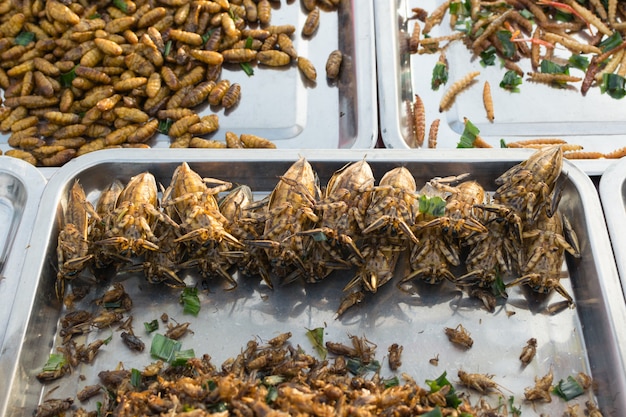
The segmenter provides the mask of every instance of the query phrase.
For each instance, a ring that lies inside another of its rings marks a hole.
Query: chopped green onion
[[[621,35],[618,30],[613,33],[613,34],[602,41],[598,44],[598,47],[601,48],[602,52],[606,52],[610,50],[615,48],[621,44],[623,40]]]
[[[390,378],[383,381],[384,390],[395,386],[399,386],[400,382],[399,383],[399,378],[396,376],[392,377],[394,378]]]
[[[505,140],[502,137],[500,140],[500,148],[508,148],[508,147]]]
[[[553,389],[552,392],[566,401],[568,401],[584,393],[584,389],[580,383],[576,379],[570,375],[565,382],[562,378],[559,382]]]
[[[147,333],[151,333],[155,331],[159,328],[158,320],[156,319],[155,319],[150,322],[144,322],[144,327]]]
[[[268,392],[265,399],[266,403],[269,404],[273,403],[278,397],[278,390],[275,386],[272,386],[268,387]]]
[[[20,32],[15,38],[14,41],[16,45],[26,46],[27,45],[34,41],[35,37],[35,33],[34,32],[22,31],[24,32]]]
[[[615,99],[619,99],[623,98],[626,94],[625,86],[626,82],[625,78],[617,74],[609,73],[603,74],[602,83],[600,86],[601,93],[607,93],[611,97]]]
[[[365,364],[358,358],[348,358],[346,365],[346,369],[354,375],[362,375],[368,372],[378,372],[380,368],[380,363],[376,360],[374,360],[366,364]]]
[[[246,39],[245,46],[246,49],[251,49],[253,44],[253,38],[250,36],[249,35]]]
[[[202,40],[202,44],[204,45],[209,39],[215,29],[212,29],[208,31],[203,35],[201,36]]]
[[[520,91],[517,86],[521,85],[523,80],[521,76],[519,76],[516,72],[512,70],[508,70],[504,75],[502,80],[499,85],[502,88],[512,92],[518,92]]]
[[[181,351],[176,351],[174,352],[174,356],[171,362],[172,367],[173,366],[182,366],[186,365],[189,359],[191,359],[195,358],[195,353],[193,349],[189,349]]]
[[[494,281],[491,288],[493,295],[497,297],[508,298],[508,296],[506,292],[506,286],[503,281],[501,276],[498,272]]]
[[[556,9],[555,16],[555,20],[563,22],[569,22],[573,20],[573,15],[570,13],[568,13],[558,9]]]
[[[157,131],[163,134],[168,134],[170,128],[173,123],[172,119],[168,118],[163,120],[159,120]]]
[[[139,387],[141,383],[141,377],[142,377],[141,373],[138,369],[132,368],[131,371],[131,375],[130,382],[133,387],[138,388],[140,388]]]
[[[522,16],[528,20],[532,20],[534,18],[534,14],[529,10],[528,9],[524,9],[518,12],[522,15]]]
[[[183,312],[191,314],[197,316],[200,310],[200,301],[198,295],[198,289],[194,287],[186,287],[183,291],[180,297],[180,301],[183,305]]]
[[[495,65],[496,55],[496,48],[493,46],[489,46],[489,47],[480,53],[480,59],[481,57],[480,63],[483,67]]]
[[[441,62],[437,62],[433,68],[431,86],[432,90],[438,90],[440,86],[447,83],[448,79],[448,69],[447,65]]]
[[[111,332],[111,335],[107,338],[103,340],[103,342],[106,346],[107,345],[113,340],[113,335]]]
[[[474,148],[474,142],[480,131],[479,129],[468,120],[466,118],[465,123],[464,130],[461,136],[459,143],[457,144],[457,148]]]
[[[166,57],[170,53],[172,45],[172,41],[171,39],[167,41],[164,47],[164,49],[163,56]]]
[[[53,372],[58,370],[62,368],[67,364],[67,360],[63,354],[58,354],[52,353],[49,357],[47,361],[42,368],[43,372]]]
[[[286,379],[282,376],[278,375],[270,375],[263,378],[263,383],[264,385],[269,386],[277,385],[285,380]]]
[[[430,198],[425,195],[421,195],[419,201],[419,210],[421,213],[425,213],[435,217],[442,217],[445,213],[446,202],[441,197],[437,196],[430,197]]]
[[[306,334],[309,339],[313,345],[314,348],[318,353],[323,360],[325,359],[327,354],[327,350],[324,344],[324,334],[323,336],[324,329],[321,327],[311,329],[305,329],[307,330]]]
[[[175,352],[180,351],[181,346],[180,342],[169,338],[161,334],[157,333],[154,336],[152,340],[150,352],[152,356],[165,361],[169,362],[175,357]]]
[[[450,389],[447,395],[445,396],[446,400],[446,406],[456,408],[462,402],[456,394],[456,391],[452,385],[447,379],[447,373],[445,370],[437,379],[433,380],[426,380],[425,382],[429,387],[432,393],[438,391],[445,386],[450,386]]]
[[[503,53],[504,57],[509,58],[513,57],[516,51],[516,47],[511,40],[512,35],[510,31],[506,30],[501,30],[496,33],[496,36],[501,43],[503,49]]]
[[[62,87],[71,87],[72,85],[72,81],[76,78],[76,74],[75,71],[76,65],[73,69],[68,72],[60,75],[60,83]]]
[[[254,75],[254,71],[251,65],[247,62],[243,62],[239,64],[241,65],[240,66],[246,75],[250,76]]]
[[[589,60],[587,57],[577,54],[572,54],[568,60],[569,64],[573,67],[579,69],[583,71],[586,71],[589,65]]]
[[[101,305],[106,309],[116,309],[121,307],[122,305],[122,301],[121,300],[119,301],[106,302]]]
[[[515,407],[514,404],[514,396],[510,396],[508,400],[508,401],[510,412],[513,416],[521,416],[521,408]]]
[[[128,7],[125,1],[123,0],[113,0],[113,5],[123,12],[123,13],[127,13],[128,11]]]
[[[540,72],[548,74],[569,74],[569,67],[566,65],[559,65],[552,61],[543,59],[540,65]]]

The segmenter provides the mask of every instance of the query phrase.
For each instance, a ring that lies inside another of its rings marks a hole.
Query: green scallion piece
[[[127,13],[128,11],[128,7],[125,1],[123,0],[113,0],[113,5],[123,12],[123,13]]]
[[[327,354],[327,350],[324,344],[324,329],[321,327],[311,329],[305,329],[307,330],[306,334],[309,339],[313,345],[314,349],[318,352],[323,361],[325,359]]]
[[[274,386],[270,386],[269,385],[267,394],[265,400],[267,404],[270,404],[274,402],[278,397],[278,389]]]
[[[431,85],[432,90],[438,90],[440,86],[447,83],[448,79],[448,66],[441,62],[437,62],[433,68]]]
[[[188,350],[179,351],[175,351],[174,354],[171,364],[173,366],[183,366],[187,364],[188,360],[192,359],[195,357],[195,353],[193,349],[186,349]]]
[[[459,143],[457,144],[457,148],[474,148],[474,142],[480,131],[471,121],[467,120],[465,122],[464,130],[461,136]]]
[[[183,291],[180,297],[180,301],[183,305],[183,312],[197,316],[200,310],[200,301],[198,295],[198,289],[194,287],[186,287]]]
[[[58,354],[54,353],[49,356],[47,361],[42,368],[43,372],[52,372],[56,371],[60,369],[67,364],[66,357],[62,354]]]
[[[390,388],[395,386],[399,386],[400,382],[399,383],[399,378],[396,376],[393,377],[385,380],[383,380],[383,383],[384,389]]]
[[[508,70],[504,75],[502,80],[499,85],[502,88],[512,92],[520,92],[518,86],[522,84],[522,77],[518,75],[514,70]]]
[[[601,41],[598,45],[599,48],[601,48],[602,52],[606,52],[617,47],[618,46],[622,43],[623,39],[619,31],[615,31],[612,35]]]
[[[176,352],[180,351],[181,347],[181,343],[178,341],[169,338],[161,334],[157,333],[154,336],[152,340],[150,352],[153,357],[169,362],[173,360]]]
[[[584,393],[584,389],[580,383],[576,379],[570,375],[566,380],[561,379],[557,385],[553,388],[552,392],[566,401],[568,401],[583,394]]]
[[[441,410],[438,405],[430,411],[424,414],[419,415],[422,417],[443,417]]]
[[[159,326],[158,321],[159,320],[155,319],[150,322],[144,322],[144,327],[147,333],[151,333],[157,330],[158,330]]]
[[[60,75],[60,83],[62,87],[71,87],[72,85],[72,81],[76,78],[76,74],[75,71],[76,65],[73,69],[68,72]]]
[[[159,121],[157,129],[158,132],[164,134],[168,134],[170,128],[173,123],[172,119],[166,118],[168,119],[160,120]]]
[[[568,60],[568,63],[574,68],[581,69],[579,70],[586,71],[589,65],[589,60],[587,57],[577,54],[572,54]]]
[[[516,50],[515,46],[511,40],[512,35],[510,31],[506,30],[501,30],[496,33],[496,36],[501,43],[502,47],[502,52],[505,58],[511,58],[515,54]]]
[[[250,76],[254,75],[254,71],[252,66],[248,63],[247,62],[244,62],[240,63],[240,66],[246,75]]]
[[[140,371],[138,369],[132,368],[131,371],[131,375],[130,382],[133,387],[138,388],[140,387],[141,381],[142,376]]]
[[[626,79],[618,74],[610,73],[603,74],[602,82],[600,86],[601,93],[607,93],[611,97],[615,99],[619,99],[623,98],[626,94],[625,86],[626,84]]]

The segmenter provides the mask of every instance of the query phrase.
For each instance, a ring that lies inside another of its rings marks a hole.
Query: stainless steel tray
[[[35,168],[23,161],[8,157],[0,156],[0,317],[4,318],[0,324],[0,344],[2,343],[8,323],[8,319],[18,287],[20,280],[20,275],[26,254],[29,249],[28,245],[45,182],[43,175]]]
[[[607,169],[600,179],[599,192],[612,245],[619,274],[622,281],[622,289],[626,297],[626,260],[624,254],[626,254],[626,239],[623,234],[626,217],[626,159],[622,159]]]
[[[278,148],[373,148],[378,138],[375,45],[373,3],[367,2],[358,5],[349,1],[342,1],[337,11],[321,12],[320,26],[315,35],[309,38],[303,38],[300,33],[307,16],[299,3],[287,2],[272,10],[272,25],[292,24],[298,29],[292,37],[295,48],[299,54],[311,60],[317,70],[317,83],[312,83],[305,80],[294,63],[285,68],[273,68],[254,65],[254,75],[249,77],[236,65],[224,66],[221,78],[241,84],[241,99],[236,107],[226,111],[222,108],[213,111],[209,106],[198,112],[201,116],[216,112],[219,118],[220,128],[209,137],[224,142],[225,132],[231,131],[237,134],[246,133],[258,135],[273,141]],[[339,80],[330,82],[325,76],[325,66],[329,53],[336,49],[341,49],[345,56]],[[171,140],[165,135],[159,134],[147,144],[156,148],[168,148]],[[0,138],[0,151],[9,150],[8,135],[2,134]]]
[[[336,275],[314,286],[297,282],[271,290],[256,278],[237,277],[239,288],[225,292],[226,283],[216,279],[208,282],[209,293],[200,293],[202,306],[198,318],[183,314],[178,300],[180,291],[148,284],[142,276],[124,275],[117,276],[133,299],[133,327],[149,348],[150,336],[144,333],[142,323],[158,318],[163,312],[180,322],[190,321],[193,333],[182,338],[183,348],[193,348],[197,355],[208,352],[217,366],[240,351],[249,339],[258,338],[264,341],[286,330],[293,333],[292,341],[313,354],[313,348],[305,335],[307,328],[325,327],[325,340],[347,342],[349,334],[363,336],[378,345],[376,357],[382,360],[392,342],[404,345],[403,364],[399,371],[413,376],[420,385],[446,371],[455,383],[457,370],[494,374],[494,380],[513,394],[519,407],[525,387],[534,386],[534,379],[553,370],[555,381],[581,371],[591,374],[597,384],[597,400],[607,416],[626,413],[626,368],[624,364],[626,336],[619,326],[626,320],[626,309],[600,205],[593,183],[582,171],[566,161],[563,196],[560,208],[571,220],[581,242],[582,259],[567,264],[570,275],[561,281],[574,297],[577,307],[554,314],[545,313],[545,304],[560,301],[557,294],[541,300],[520,288],[510,288],[508,302],[493,314],[486,312],[479,303],[462,297],[449,282],[438,286],[418,285],[414,294],[403,293],[391,282],[336,320],[335,315],[345,283],[351,278],[349,273]],[[83,386],[96,383],[98,371],[115,368],[121,361],[126,369],[142,369],[152,361],[147,352],[136,354],[123,345],[115,328],[89,333],[86,341],[113,336],[112,342],[101,349],[92,365],[81,366],[59,381],[41,385],[35,377],[58,342],[59,319],[66,313],[54,295],[58,209],[65,203],[67,191],[77,178],[91,201],[95,200],[104,186],[115,178],[123,180],[147,170],[166,186],[175,168],[185,161],[201,175],[250,185],[259,199],[273,189],[279,176],[301,155],[309,160],[324,185],[333,173],[347,162],[367,158],[378,181],[387,170],[402,165],[411,171],[420,185],[434,176],[445,176],[468,172],[488,190],[495,190],[494,178],[531,154],[527,151],[444,150],[409,153],[403,150],[324,150],[240,152],[227,150],[219,154],[155,149],[143,151],[113,150],[78,158],[59,169],[46,186],[34,230],[36,237],[31,244],[0,360],[0,390],[0,415],[28,416],[43,399],[73,397]],[[445,337],[443,327],[455,327],[461,322],[475,340],[472,349],[463,352],[451,345]],[[523,416],[543,413],[561,415],[566,405],[555,397],[550,405],[522,403]],[[537,357],[524,369],[517,356],[531,336],[539,341]],[[108,288],[109,283],[97,285],[78,307],[88,305]],[[191,284],[201,282],[195,275],[184,278]],[[390,377],[390,369],[384,364],[380,375]],[[439,366],[428,364],[438,354]],[[95,400],[82,406],[95,410]],[[497,395],[491,395],[489,401],[497,404]],[[572,401],[584,402],[588,395]]]
[[[446,51],[449,67],[448,83],[434,92],[431,87],[432,71],[440,54],[408,54],[402,47],[411,35],[414,21],[409,19],[412,7],[419,7],[431,12],[442,2],[434,0],[377,0],[375,4],[380,123],[380,129],[383,142],[388,148],[410,148],[412,141],[407,125],[406,100],[413,102],[415,94],[419,94],[425,105],[427,126],[437,118],[441,118],[437,148],[456,148],[464,128],[464,117],[468,118],[480,131],[480,136],[496,148],[500,148],[500,139],[510,142],[540,137],[558,137],[583,146],[585,151],[608,152],[626,146],[626,108],[593,86],[584,98],[578,90],[558,89],[524,80],[519,93],[511,93],[498,86],[506,70],[498,64],[484,68],[480,65],[480,57],[474,58],[461,41],[454,42]],[[458,95],[451,110],[439,113],[439,103],[447,87],[471,71],[480,71],[476,84]],[[573,162],[591,175],[601,174],[614,160],[577,160]],[[495,120],[492,124],[486,118],[482,97],[483,81],[489,81],[495,108]],[[432,37],[452,34],[447,18],[430,32]],[[526,71],[530,71],[530,63],[520,59],[519,65]],[[581,71],[572,69],[572,75],[584,75]]]

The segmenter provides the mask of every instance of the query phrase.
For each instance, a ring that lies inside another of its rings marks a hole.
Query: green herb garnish
[[[155,331],[159,328],[158,320],[156,319],[155,319],[150,322],[144,322],[144,327],[147,333],[151,333]]]
[[[552,61],[548,60],[542,60],[540,67],[540,72],[548,74],[564,74],[569,75],[569,67],[566,65],[560,65]]]
[[[465,119],[465,123],[464,130],[461,136],[459,143],[457,144],[457,148],[474,148],[474,142],[480,131],[480,130],[467,119]]]
[[[172,45],[172,41],[171,39],[167,41],[164,47],[164,49],[163,56],[166,57],[170,53]]]
[[[422,417],[443,417],[441,410],[438,405],[430,411],[424,414],[419,415]]]
[[[180,342],[169,338],[161,334],[157,333],[153,337],[150,350],[151,356],[161,359],[169,363],[174,357],[176,352],[180,351],[181,346]]]
[[[433,68],[431,85],[432,90],[438,90],[440,86],[447,83],[448,79],[448,66],[441,62],[437,62]]]
[[[128,7],[127,3],[123,0],[113,0],[113,5],[123,12],[124,13],[128,13]]]
[[[278,389],[274,386],[270,386],[269,385],[267,394],[265,400],[267,404],[270,404],[274,402],[278,397]]]
[[[141,382],[141,373],[138,369],[132,368],[131,371],[131,375],[130,382],[133,387],[137,388],[140,386]]]
[[[584,389],[580,383],[576,379],[570,375],[566,380],[561,379],[557,385],[553,388],[552,392],[566,401],[568,401],[584,393]]]
[[[26,46],[27,45],[34,41],[35,37],[35,33],[34,32],[22,31],[24,32],[20,32],[15,38],[14,41],[16,45]]]
[[[346,363],[346,367],[351,374],[356,375],[362,375],[368,372],[378,372],[380,368],[380,363],[376,360],[371,361],[365,365],[359,358],[349,358]]]
[[[200,301],[198,295],[198,289],[194,287],[185,287],[180,297],[180,303],[183,304],[183,312],[197,316],[200,310]]]
[[[76,78],[76,74],[75,71],[76,65],[73,69],[68,72],[60,75],[60,80],[59,80],[62,87],[71,87],[72,85],[72,81]]]
[[[390,388],[395,386],[399,386],[400,383],[398,377],[396,376],[393,377],[388,379],[383,380],[383,383],[384,389]]]
[[[501,137],[499,144],[500,142],[500,148],[508,148],[508,147],[505,140],[502,138]]]
[[[195,358],[195,353],[193,349],[186,349],[188,350],[178,351],[174,351],[174,355],[172,360],[171,363],[172,366],[183,366],[187,364],[188,360]]]
[[[602,78],[602,82],[600,86],[601,93],[607,93],[611,97],[615,99],[619,99],[623,98],[626,94],[625,85],[625,78],[617,74],[609,73],[605,73]]]
[[[312,343],[314,348],[318,353],[323,360],[325,359],[327,354],[327,350],[324,344],[324,334],[323,336],[324,329],[321,327],[311,329],[306,329],[307,331],[306,335]]]
[[[445,386],[450,386],[450,389],[448,393],[445,397],[446,399],[446,406],[456,408],[462,402],[456,394],[456,391],[452,385],[447,379],[447,373],[445,370],[437,379],[433,380],[426,380],[425,382],[429,387],[431,393],[437,392]]]
[[[250,76],[254,75],[254,71],[251,65],[247,62],[243,62],[239,64],[241,65],[240,66],[246,75]]]
[[[499,85],[502,88],[512,92],[518,92],[521,90],[517,87],[522,84],[522,77],[512,70],[508,70],[504,75],[502,80]]]
[[[166,119],[159,120],[159,121],[157,129],[158,132],[164,134],[168,134],[170,128],[173,123],[172,119],[168,118]]]
[[[589,65],[589,60],[587,57],[577,54],[572,54],[568,60],[568,63],[574,68],[581,69],[579,70],[586,71]]]
[[[425,213],[435,217],[442,217],[445,213],[446,201],[438,196],[428,197],[425,195],[421,195],[419,201],[419,210],[421,213]]]
[[[496,33],[496,37],[501,43],[503,51],[502,52],[505,58],[511,58],[515,54],[516,50],[515,46],[511,40],[512,35],[510,31],[506,30],[501,30]]]
[[[246,39],[245,46],[246,49],[251,49],[253,44],[253,38],[250,36],[249,35]]]
[[[47,361],[42,368],[43,372],[53,372],[58,370],[62,368],[67,364],[67,360],[63,354],[58,354],[52,353],[49,357]]]
[[[598,47],[601,48],[602,52],[606,52],[617,47],[618,46],[622,43],[623,39],[619,31],[615,31],[613,34],[602,41],[598,44]]]
[[[511,415],[520,417],[522,413],[520,408],[514,406],[514,396],[510,396],[508,400],[509,408]]]
[[[480,59],[481,57],[480,63],[483,67],[495,65],[496,57],[496,48],[492,45],[480,53]]]

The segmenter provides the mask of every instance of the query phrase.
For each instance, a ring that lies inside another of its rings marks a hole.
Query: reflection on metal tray
[[[464,128],[464,118],[468,118],[480,131],[480,136],[493,146],[499,149],[501,138],[508,142],[537,138],[556,137],[564,139],[573,144],[582,145],[585,151],[609,152],[626,146],[626,108],[594,86],[584,97],[578,90],[560,89],[524,80],[519,93],[511,93],[498,86],[506,70],[499,65],[482,67],[479,58],[473,57],[462,41],[453,42],[446,51],[449,68],[448,83],[435,91],[431,88],[432,72],[440,54],[407,54],[405,47],[413,29],[414,20],[407,20],[412,15],[411,8],[418,6],[430,12],[442,3],[432,0],[418,2],[414,0],[382,0],[376,2],[376,30],[378,75],[380,95],[380,129],[383,141],[388,148],[404,148],[415,147],[408,128],[406,101],[413,102],[415,93],[421,97],[425,104],[427,126],[437,118],[441,118],[437,148],[456,148]],[[474,85],[458,95],[451,109],[442,113],[438,112],[440,100],[450,85],[471,71],[481,71]],[[575,160],[587,174],[600,175],[614,160]],[[482,96],[483,84],[486,80],[490,83],[495,109],[495,121],[491,124],[486,117]],[[447,17],[430,32],[431,37],[449,35],[452,31]],[[523,59],[516,63],[526,71],[531,71],[529,60]],[[572,69],[572,75],[585,75],[578,70]]]
[[[241,99],[236,107],[228,110],[206,107],[198,112],[202,116],[216,112],[219,118],[219,130],[211,134],[210,138],[224,142],[225,132],[254,134],[272,140],[278,148],[350,148],[365,149],[374,147],[378,136],[378,126],[376,114],[376,89],[373,4],[369,2],[359,4],[344,0],[337,11],[321,13],[319,30],[311,38],[304,38],[299,34],[307,16],[299,3],[287,2],[272,10],[272,25],[292,24],[299,30],[293,35],[294,46],[300,55],[309,59],[317,70],[317,83],[311,83],[301,75],[295,62],[286,68],[274,68],[263,66],[254,66],[254,76],[249,76],[236,64],[224,65],[221,78],[241,85]],[[328,56],[334,49],[340,49],[345,56],[339,79],[335,81],[327,80],[325,73],[325,67]],[[165,135],[159,134],[147,144],[156,148],[168,148],[171,140]],[[9,150],[7,133],[0,136],[0,150]]]
[[[3,341],[7,324],[13,301],[19,284],[20,274],[23,264],[40,199],[45,183],[43,175],[35,168],[23,161],[11,157],[0,156],[0,317],[4,318],[0,324],[0,344]]]
[[[614,164],[605,171],[600,180],[599,192],[611,241],[616,262],[622,284],[622,289],[626,298],[626,286],[625,286],[626,274],[626,238],[623,233],[626,220],[626,159],[622,159]]]
[[[455,383],[457,370],[494,374],[494,380],[521,401],[525,387],[534,386],[534,379],[552,371],[556,382],[580,371],[591,374],[597,385],[596,399],[606,415],[621,415],[626,409],[626,369],[624,365],[625,334],[616,327],[626,321],[626,309],[595,187],[584,173],[566,161],[563,193],[559,209],[569,217],[581,243],[582,259],[567,262],[567,273],[561,282],[574,297],[577,307],[548,315],[545,304],[562,301],[557,293],[541,298],[521,288],[510,288],[508,302],[499,306],[494,314],[486,312],[478,301],[466,299],[452,284],[416,285],[415,293],[401,292],[392,280],[337,320],[334,315],[350,273],[338,273],[315,285],[296,282],[270,290],[258,277],[235,276],[240,286],[232,291],[225,291],[226,283],[219,279],[209,280],[208,291],[201,294],[201,309],[198,318],[183,314],[179,301],[180,290],[148,284],[143,277],[130,274],[117,275],[133,300],[132,316],[135,331],[149,347],[151,336],[144,333],[142,323],[158,319],[164,312],[179,322],[190,321],[192,333],[181,339],[184,349],[193,348],[197,355],[208,352],[216,366],[239,353],[249,339],[267,340],[287,330],[293,333],[292,341],[310,353],[314,352],[305,330],[324,326],[325,340],[346,342],[349,334],[363,335],[378,346],[377,357],[382,360],[392,342],[405,346],[401,371],[413,376],[420,385],[446,371]],[[307,158],[325,185],[332,173],[349,162],[367,159],[378,181],[386,171],[401,165],[409,169],[420,186],[434,176],[448,176],[467,172],[488,190],[495,190],[494,179],[513,165],[527,158],[531,152],[510,150],[492,151],[475,150],[408,153],[401,150],[315,150],[296,152],[279,150],[250,153],[233,151],[204,156],[189,150],[172,151],[159,149],[143,151],[115,150],[82,157],[63,166],[50,180],[44,193],[33,233],[41,238],[32,242],[0,360],[0,379],[7,382],[0,394],[0,415],[29,416],[42,399],[72,397],[86,385],[97,383],[98,371],[112,369],[122,361],[126,369],[142,369],[152,361],[147,350],[139,355],[125,347],[116,328],[90,332],[84,342],[113,337],[112,343],[102,348],[92,365],[83,365],[59,381],[41,385],[35,377],[59,341],[59,320],[66,312],[55,298],[54,291],[58,210],[66,202],[68,190],[77,178],[91,201],[95,201],[103,188],[116,177],[124,181],[146,170],[167,186],[176,167],[185,161],[203,177],[213,177],[251,186],[258,199],[270,193],[279,177],[301,155]],[[468,352],[453,347],[444,336],[444,327],[456,327],[460,322],[470,332],[475,344]],[[537,357],[524,369],[517,358],[530,337],[538,339]],[[536,404],[537,413],[562,414],[566,404],[556,398],[549,404]],[[77,307],[93,306],[91,302],[109,288],[110,281],[99,283]],[[203,284],[192,272],[184,279],[190,284]],[[533,405],[523,402],[524,415],[533,413]],[[391,377],[389,368],[383,366],[382,377]],[[82,406],[95,410],[95,400]],[[428,361],[438,355],[438,367]],[[587,394],[574,401],[589,399]]]

